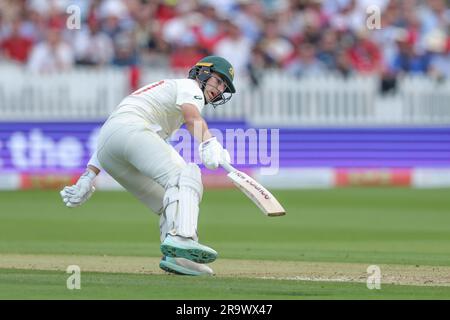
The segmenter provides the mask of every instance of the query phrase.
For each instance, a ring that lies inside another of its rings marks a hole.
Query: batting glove
[[[230,162],[230,155],[228,151],[222,147],[222,145],[217,141],[216,137],[213,137],[203,142],[199,146],[199,151],[200,157],[204,165],[209,169],[217,169],[219,165],[225,162]]]
[[[96,176],[96,175],[92,170],[88,169],[78,180],[76,184],[71,186],[66,186],[60,193],[61,196],[64,202],[67,207],[77,207],[81,205],[89,199],[92,195],[96,188],[93,186],[93,182]]]

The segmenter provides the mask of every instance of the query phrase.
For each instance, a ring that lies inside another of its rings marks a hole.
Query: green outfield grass
[[[200,240],[216,248],[222,257],[231,258],[380,263],[420,264],[431,265],[450,265],[450,190],[368,189],[349,189],[318,191],[290,191],[274,192],[289,212],[285,217],[265,217],[246,197],[235,189],[209,191],[204,194],[199,221]],[[57,192],[51,191],[28,192],[0,192],[0,252],[13,253],[97,254],[118,255],[159,256],[159,235],[158,218],[126,192],[98,192],[82,207],[71,209],[64,207]]]
[[[3,286],[0,290],[0,299],[157,299],[188,300],[203,299],[207,300],[246,299],[252,300],[271,299],[285,300],[298,299],[448,299],[450,295],[450,287],[422,287],[412,286],[382,285],[381,290],[368,290],[364,283],[349,283],[273,280],[216,278],[194,277],[183,277],[160,275],[151,275],[94,273],[82,273],[81,280],[81,290],[67,290],[66,285],[67,274],[60,272],[21,270],[0,270],[0,282]]]
[[[450,201],[449,190],[419,190],[386,188],[382,189],[354,189],[277,191],[273,192],[288,211],[287,216],[271,218],[263,216],[252,202],[237,190],[212,190],[204,193],[199,222],[200,241],[219,251],[220,258],[260,260],[338,262],[351,263],[450,266]],[[64,208],[57,191],[31,191],[27,192],[0,192],[0,253],[38,254],[143,256],[160,257],[158,218],[130,195],[123,192],[96,192],[89,202],[82,207],[74,209]],[[197,283],[210,289],[198,292],[198,297],[211,297],[212,292],[225,288],[233,283],[255,289],[222,292],[223,298],[334,298],[405,298],[415,289],[418,297],[431,298],[438,296],[450,298],[449,289],[422,287],[417,291],[414,287],[392,286],[392,291],[382,290],[383,294],[370,292],[364,284],[311,282],[251,279],[241,280],[217,277],[211,280],[187,278],[184,283]],[[68,275],[47,271],[14,271],[2,270],[1,275],[0,297],[22,293],[27,297],[52,297],[54,279]],[[174,278],[161,275],[123,275],[97,274],[99,282],[95,282],[94,273],[85,276],[91,280],[93,291],[83,291],[86,297],[96,297],[95,292],[101,292],[103,278],[106,287],[115,285],[112,277],[120,280],[118,286],[133,287],[135,283],[155,282],[161,286],[167,282],[169,287]],[[143,298],[158,298],[157,292],[139,285],[131,296]],[[44,281],[47,276],[48,283],[40,293],[25,289],[36,281]],[[189,296],[174,291],[160,298],[181,298]],[[120,293],[112,290],[101,297],[120,297]],[[271,290],[271,281],[277,281],[277,289]],[[62,297],[57,289],[54,296]],[[35,275],[37,280],[27,281]]]

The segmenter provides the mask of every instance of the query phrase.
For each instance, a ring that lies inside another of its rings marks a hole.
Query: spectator
[[[438,29],[431,32],[427,35],[426,41],[427,49],[432,55],[430,63],[429,73],[431,77],[439,80],[450,79],[450,49],[446,34],[441,30]]]
[[[33,45],[33,41],[29,38],[25,37],[20,33],[21,29],[22,21],[19,19],[17,19],[12,22],[12,26],[10,35],[0,42],[0,48],[6,58],[10,59],[17,62],[24,64],[27,62],[29,54],[31,50]]]
[[[45,16],[41,15],[38,11],[27,8],[25,13],[27,20],[23,22],[22,27],[23,25],[23,34],[31,39],[36,43],[40,42],[45,40],[49,23]]]
[[[357,0],[340,0],[338,1],[327,1],[328,5],[327,7],[330,17],[330,24],[333,28],[337,30],[351,32],[355,26],[359,28],[364,25],[365,21],[361,19],[361,13],[357,13]],[[331,8],[330,4],[335,2],[334,6]]]
[[[380,29],[371,30],[370,35],[375,44],[380,48],[382,68],[383,72],[388,72],[391,64],[398,52],[397,40],[396,40],[399,28],[397,25],[398,23],[398,18],[401,13],[399,6],[393,0],[391,2],[382,13],[381,25]],[[407,5],[405,5],[403,13],[409,17],[404,21],[412,21],[414,13],[409,12]]]
[[[65,12],[64,11],[70,3],[66,0],[27,0],[27,5],[30,10],[37,12],[41,15],[44,16],[52,16],[57,15],[57,13]]]
[[[157,6],[150,3],[147,3],[138,8],[134,14],[134,18],[136,22],[136,26],[134,31],[136,39],[136,43],[139,49],[144,49],[148,48],[150,42],[151,42],[154,35],[155,25],[155,21],[152,21],[152,17],[156,14]]]
[[[175,47],[170,56],[170,66],[172,69],[186,71],[186,72],[194,65],[206,55],[200,50],[200,49],[196,41],[196,39],[193,33],[187,33],[176,47]]]
[[[234,23],[240,28],[244,36],[251,41],[252,44],[254,44],[258,41],[261,36],[261,31],[263,28],[263,21],[261,17],[264,16],[264,7],[260,1],[238,0],[239,5],[237,13],[233,19]]]
[[[259,46],[255,46],[252,50],[251,55],[249,67],[248,71],[249,71],[250,80],[254,86],[258,86],[261,77],[263,73],[264,69],[275,67],[272,60],[269,58]]]
[[[301,70],[316,70],[310,66],[320,65],[328,70],[346,74],[358,73],[379,75],[391,81],[395,75],[403,72],[438,74],[440,68],[445,69],[446,52],[429,52],[427,40],[436,29],[442,30],[447,36],[450,29],[450,11],[445,0],[231,0],[31,0],[0,0],[0,51],[10,60],[21,61],[33,69],[61,70],[61,62],[57,68],[40,57],[45,47],[49,51],[49,26],[60,29],[59,35],[58,56],[66,56],[66,62],[62,68],[70,67],[71,45],[78,64],[103,65],[132,65],[141,64],[146,66],[182,68],[199,55],[218,54],[226,57],[236,66],[236,73],[241,74],[249,72],[254,81],[264,68],[291,68]],[[362,37],[358,34],[359,28],[366,26],[367,15],[366,10],[371,4],[382,9],[381,29],[372,30]],[[81,7],[81,30],[69,30],[64,28],[67,16],[65,10],[70,3]],[[313,50],[315,58],[304,66],[302,60],[307,60],[297,49],[307,43],[305,54]],[[398,27],[406,31],[408,39],[398,39]],[[21,21],[19,26],[11,27],[14,21]],[[31,49],[30,40],[36,47]],[[65,45],[61,39],[69,40]],[[55,61],[54,55],[49,61]]]
[[[321,17],[320,13],[315,10],[309,8],[304,11],[302,18],[304,22],[302,34],[294,41],[298,44],[302,42],[306,42],[311,43],[317,46],[320,40],[323,29],[325,26],[323,17]]]
[[[288,73],[297,77],[306,77],[317,76],[323,74],[325,70],[325,66],[323,64],[316,56],[316,50],[314,45],[310,43],[304,43],[299,46],[298,51],[297,57],[286,66],[286,70]]]
[[[10,24],[15,20],[20,18],[21,14],[24,10],[26,6],[25,0],[1,0],[0,3],[0,23],[3,23],[5,27]]]
[[[425,35],[430,32],[437,29],[444,29],[444,30],[450,26],[450,11],[447,5],[444,0],[426,0],[426,6],[421,6],[420,10],[422,25],[422,34]]]
[[[336,70],[337,74],[341,75],[344,77],[348,77],[354,74],[351,63],[347,54],[344,50],[342,50],[337,52],[336,59]]]
[[[176,17],[177,16],[176,9],[176,2],[172,2],[168,1],[164,2],[165,1],[159,1],[155,13],[155,17],[159,24],[163,25],[168,21]]]
[[[304,24],[305,19],[303,17],[304,12],[299,10],[298,9],[293,1],[289,1],[283,6],[279,6],[277,11],[274,14],[277,20],[280,34],[291,40],[294,43],[299,43],[298,39],[302,39],[301,38],[303,34]]]
[[[202,15],[189,7],[179,7],[177,11],[179,15],[166,22],[162,27],[162,36],[164,41],[171,45],[175,45],[181,41],[186,32],[190,32],[199,27],[202,23]]]
[[[219,41],[214,49],[214,54],[221,56],[225,58],[233,65],[234,69],[236,75],[242,75],[247,73],[250,62],[250,58],[252,46],[249,40],[243,36],[238,26],[237,26],[230,21],[228,21],[227,24],[225,37]]]
[[[224,18],[230,18],[234,16],[237,5],[238,0],[204,0],[204,3],[206,3],[215,7],[216,13],[217,11],[219,15]]]
[[[157,16],[160,6],[150,1],[149,3],[143,4],[138,9],[134,16],[136,20],[136,27],[134,31],[134,35],[140,60],[143,65],[154,67],[158,66],[161,67],[168,65],[167,59],[170,49],[169,44],[163,40],[161,33],[161,24],[160,20],[152,18]]]
[[[323,33],[319,44],[317,56],[320,61],[326,66],[328,70],[332,70],[336,69],[336,64],[337,52],[339,49],[339,45],[337,37],[337,33],[332,29],[328,29]]]
[[[414,48],[414,42],[412,37],[410,33],[405,30],[400,30],[397,36],[398,53],[394,58],[392,63],[391,70],[394,74],[402,74],[406,73],[419,74],[423,74],[427,72],[429,67],[430,59],[430,55],[416,52]]]
[[[126,17],[127,13],[127,9],[125,5],[121,1],[115,0],[107,0],[101,3],[98,9],[99,13],[98,14],[103,23],[102,25],[102,29],[107,35],[113,39],[113,42],[115,42],[117,36],[123,32],[125,28],[123,23]]]
[[[130,32],[124,31],[116,35],[116,40],[114,44],[115,48],[115,55],[112,63],[116,66],[133,66],[137,65],[138,61],[138,56],[135,44],[135,40],[133,36]]]
[[[38,44],[33,48],[28,64],[28,69],[34,72],[45,73],[49,73],[63,71],[72,68],[74,61],[74,57],[73,52],[70,46],[61,40],[61,30],[53,27],[48,30],[46,40]]]
[[[381,71],[382,61],[381,52],[377,45],[372,41],[368,38],[368,33],[365,29],[361,29],[354,38],[354,42],[352,46],[348,49],[347,53],[349,57],[350,62],[353,68],[358,72],[362,74],[374,74]]]
[[[213,52],[215,46],[224,36],[224,32],[225,24],[221,18],[217,14],[216,10],[214,6],[210,4],[205,4],[199,8],[202,15],[201,22],[197,25],[193,27],[193,31],[197,38],[199,45],[204,48],[207,54]]]
[[[265,24],[264,35],[259,45],[267,56],[278,66],[280,67],[286,63],[294,54],[294,47],[292,43],[287,39],[282,36],[279,31],[275,20],[268,20]]]
[[[77,31],[76,34],[73,45],[77,64],[88,65],[103,65],[108,64],[112,61],[114,54],[114,48],[110,37],[100,30],[100,23],[96,20],[93,19],[88,22],[88,28],[83,28]]]

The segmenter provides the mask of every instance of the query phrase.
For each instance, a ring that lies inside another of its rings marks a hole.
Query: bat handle
[[[232,173],[230,172],[238,171],[230,164],[231,163],[225,162],[221,164],[222,168],[224,168],[227,172]]]

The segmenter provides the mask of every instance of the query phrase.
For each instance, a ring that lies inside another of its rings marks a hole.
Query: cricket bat
[[[228,172],[228,177],[234,184],[237,187],[258,206],[263,213],[268,216],[281,216],[286,214],[285,210],[274,196],[264,187],[262,185],[246,174],[236,169],[228,163],[224,163],[220,165]]]

